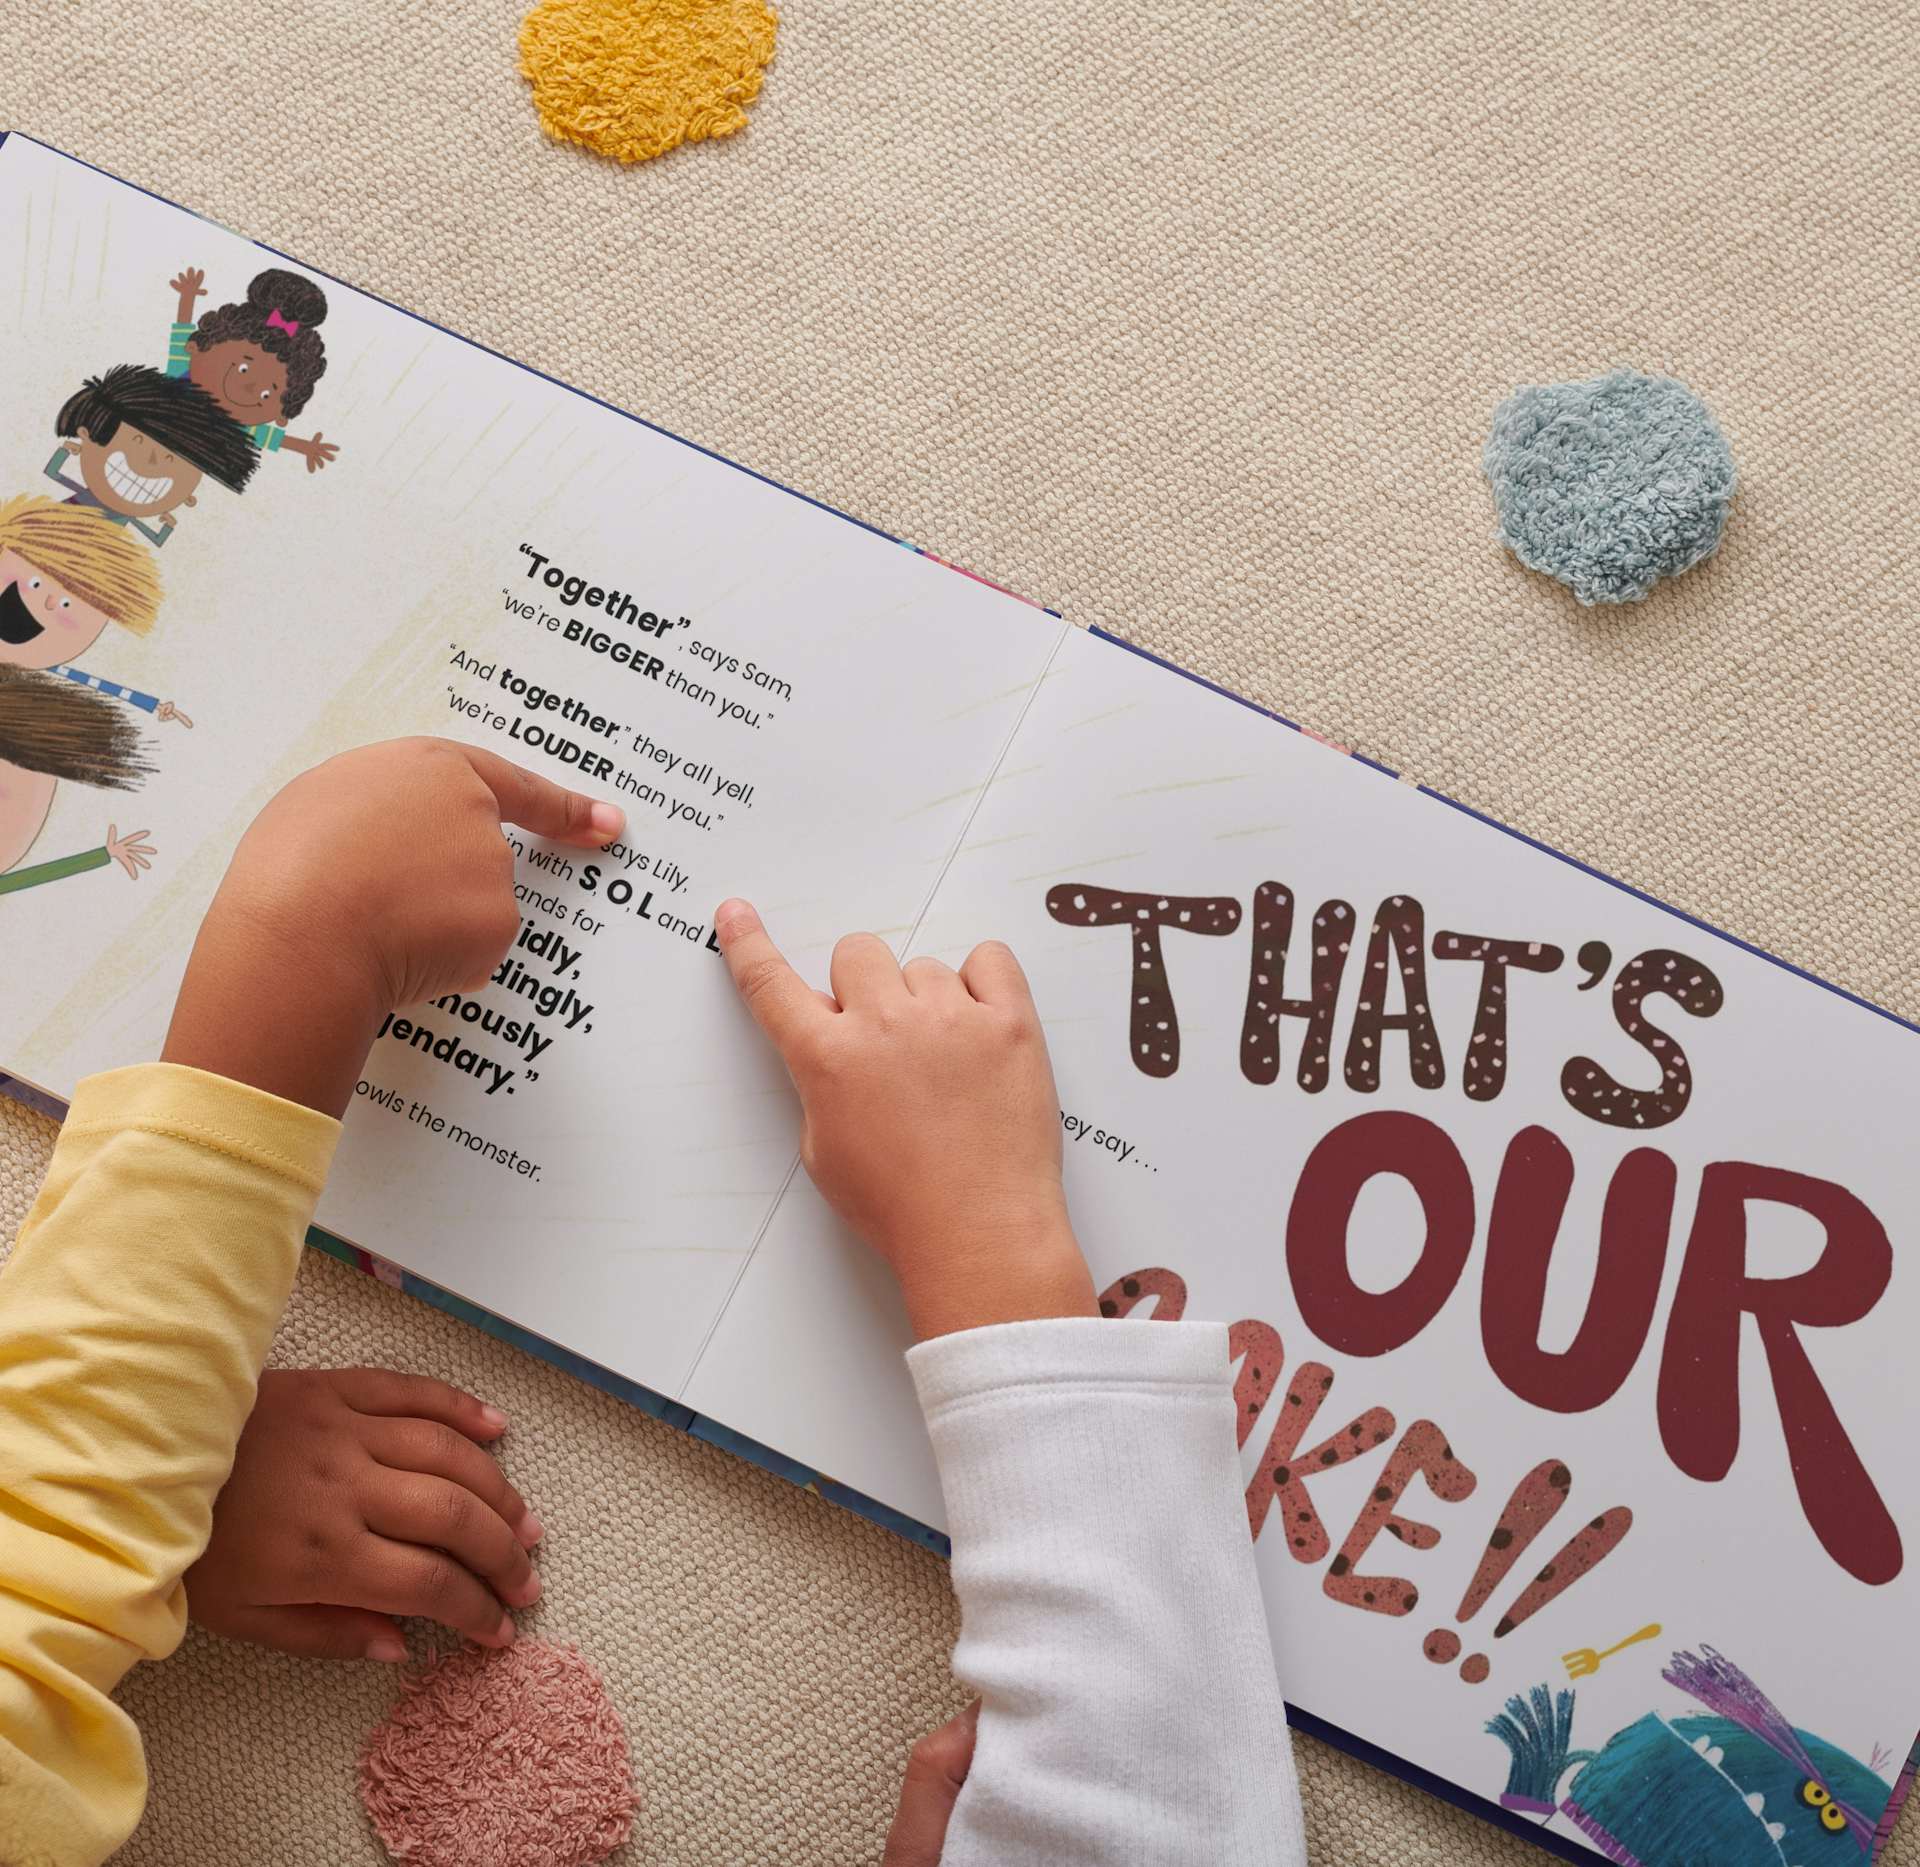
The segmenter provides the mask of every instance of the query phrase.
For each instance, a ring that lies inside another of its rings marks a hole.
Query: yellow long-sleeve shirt
[[[147,1065],[93,1077],[79,1085],[41,1193],[0,1278],[0,1860],[12,1867],[67,1867],[101,1861],[131,1833],[145,1804],[146,1772],[138,1730],[108,1695],[136,1660],[166,1657],[181,1641],[187,1612],[182,1576],[206,1546],[214,1498],[227,1476],[340,1129],[332,1119],[250,1088],[179,1066]]]

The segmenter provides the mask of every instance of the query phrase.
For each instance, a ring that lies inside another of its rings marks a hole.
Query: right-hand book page
[[[1920,1724],[1920,1625],[1909,1553],[1915,1287],[1898,1263],[1913,1251],[1920,1184],[1911,1137],[1920,1043],[1903,1023],[1101,637],[1066,639],[934,897],[913,945],[956,964],[982,938],[1006,939],[1025,963],[1051,1042],[1072,1213],[1110,1312],[1230,1321],[1247,1503],[1281,1682],[1291,1705],[1539,1828],[1543,1839],[1617,1860],[1807,1861],[1871,1851],[1892,1823],[1895,1775]],[[942,1521],[938,1486],[901,1360],[905,1324],[880,1270],[798,1179],[764,1235],[682,1397],[692,1406],[929,1523]]]

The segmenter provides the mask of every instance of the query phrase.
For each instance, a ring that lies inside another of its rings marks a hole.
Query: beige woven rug
[[[0,59],[0,125],[26,130],[1064,609],[1122,632],[1907,1015],[1920,1015],[1920,958],[1907,907],[1920,859],[1914,513],[1920,509],[1920,75],[1911,20],[1879,0],[969,0],[793,0],[749,131],[626,173],[541,141],[513,66],[518,0],[322,0],[265,8],[155,0],[13,0]],[[576,1641],[608,1674],[631,1730],[646,1806],[628,1860],[691,1867],[874,1861],[906,1744],[957,1702],[943,1662],[955,1622],[940,1564],[317,1256],[307,1263],[276,1357],[285,1362],[390,1361],[468,1384],[514,1415],[508,1465],[549,1526],[539,1632]],[[1744,483],[1721,557],[1637,610],[1595,615],[1501,556],[1476,461],[1491,406],[1507,388],[1624,363],[1672,369],[1708,399],[1734,444]],[[122,1858],[155,1867],[373,1862],[348,1766],[388,1687],[374,1669],[303,1665],[198,1639],[125,1693],[149,1737],[155,1786],[149,1821]],[[1301,1769],[1316,1863],[1403,1867],[1543,1857],[1305,1741]],[[52,1129],[0,1107],[0,1237],[11,1238],[42,1168]]]

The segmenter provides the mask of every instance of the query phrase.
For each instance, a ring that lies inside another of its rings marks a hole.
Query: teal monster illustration
[[[1546,1685],[1534,1687],[1528,1699],[1510,1698],[1504,1711],[1485,1726],[1487,1732],[1505,1742],[1512,1754],[1507,1787],[1499,1799],[1502,1808],[1551,1818],[1556,1812],[1556,1787],[1569,1768],[1593,1760],[1595,1752],[1569,1750],[1575,1694],[1567,1690],[1554,1696]]]
[[[1819,1867],[1870,1860],[1892,1790],[1873,1769],[1821,1738],[1791,1725],[1745,1672],[1711,1648],[1676,1654],[1662,1676],[1707,1709],[1670,1718],[1653,1712],[1613,1735],[1598,1754],[1570,1750],[1574,1694],[1537,1687],[1526,1701],[1517,1697],[1485,1728],[1508,1747],[1512,1761],[1502,1807],[1547,1817],[1562,1814],[1604,1858],[1627,1867]],[[1562,1776],[1578,1766],[1563,1798],[1557,1792]]]

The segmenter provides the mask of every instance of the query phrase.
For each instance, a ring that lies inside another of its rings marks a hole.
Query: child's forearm
[[[243,889],[223,887],[201,925],[163,1049],[163,1060],[243,1083],[335,1118],[343,1115],[390,1002],[365,966],[355,964],[337,939],[300,940],[319,920],[295,898],[291,914],[251,902]],[[280,987],[291,977],[303,981],[301,1007],[268,1015],[235,1017],[234,1005],[276,1005],[285,999]]]
[[[953,1669],[983,1700],[974,1760],[947,1833],[942,1867],[1088,1867],[1119,1860],[1164,1867],[1305,1867],[1298,1794],[1242,1500],[1225,1330],[1220,1325],[1070,1319],[977,1329],[922,1343],[908,1356],[938,1458],[953,1538],[953,1579],[964,1617]]]
[[[48,673],[61,677],[69,682],[123,701],[149,713],[157,713],[162,703],[159,697],[90,674],[70,664],[60,664],[48,669]]]
[[[0,1279],[0,1859],[75,1863],[101,1860],[131,1832],[145,1797],[145,1773],[138,1733],[108,1695],[132,1663],[172,1651],[185,1625],[183,1574],[205,1546],[213,1501],[226,1476],[339,1129],[335,1121],[247,1086],[159,1064],[97,1076],[80,1085],[41,1194]]]
[[[18,892],[107,866],[112,859],[109,851],[104,845],[78,854],[0,873],[0,895]]]
[[[83,481],[75,481],[66,477],[65,466],[71,451],[64,445],[55,450],[44,470],[44,475],[71,492],[83,493],[86,489]]]

